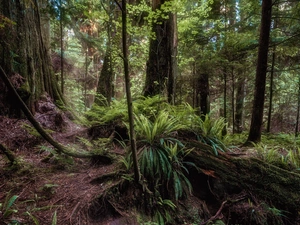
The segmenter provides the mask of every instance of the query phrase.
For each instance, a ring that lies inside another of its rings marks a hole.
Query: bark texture
[[[152,96],[160,94],[165,94],[168,98],[169,103],[174,101],[174,91],[175,79],[177,71],[177,63],[176,59],[177,51],[177,32],[176,15],[170,12],[161,12],[164,16],[168,16],[168,19],[164,19],[163,15],[159,15],[159,19],[153,24],[152,31],[154,34],[154,38],[150,40],[149,55],[149,59],[147,63],[146,79],[145,83],[144,96]],[[162,0],[158,1],[152,1],[153,11],[159,10],[162,4],[167,1]]]
[[[63,101],[51,68],[48,45],[45,32],[48,26],[41,26],[46,24],[44,20],[42,25],[40,14],[40,6],[46,6],[36,0],[32,1],[12,0],[1,1],[0,10],[1,14],[12,23],[1,28],[0,51],[0,59],[2,67],[9,77],[17,91],[32,113],[35,113],[35,103],[44,92],[47,92],[54,101],[58,100]],[[13,96],[5,89],[0,95],[1,100],[4,102],[0,110],[1,114],[20,117],[20,108],[14,104],[15,100]]]
[[[247,142],[259,142],[261,139],[263,116],[265,96],[266,77],[267,69],[268,56],[269,42],[271,22],[272,8],[272,0],[263,0],[262,5],[262,15],[261,20],[260,35],[258,56],[256,72],[255,90],[252,114],[251,125],[249,134]]]

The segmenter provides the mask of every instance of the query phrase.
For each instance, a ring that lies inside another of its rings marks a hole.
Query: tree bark
[[[55,148],[57,149],[58,153],[63,153],[70,156],[80,158],[90,158],[97,155],[92,152],[76,152],[62,145],[54,140],[41,126],[35,119],[34,117],[28,108],[12,85],[4,71],[0,65],[0,76],[3,81],[9,90],[14,96],[17,102],[17,106],[22,110],[26,117],[31,123],[34,127],[45,140]]]
[[[123,54],[124,72],[125,78],[126,94],[128,110],[129,123],[130,145],[132,153],[134,172],[134,178],[137,185],[140,181],[140,173],[138,165],[137,155],[136,138],[134,128],[134,120],[133,109],[131,93],[130,86],[129,63],[128,58],[127,35],[127,17],[126,4],[126,0],[122,0],[122,8],[121,6],[122,14],[122,46]]]
[[[149,55],[149,59],[147,63],[146,79],[145,83],[144,94],[146,96],[152,96],[160,94],[164,95],[165,91],[167,92],[166,94],[170,103],[174,102],[175,77],[177,72],[177,63],[176,59],[177,55],[177,30],[176,15],[170,12],[160,12],[163,14],[167,15],[169,19],[164,19],[161,14],[157,22],[153,24],[152,31],[155,35],[155,39],[150,39]],[[152,4],[153,11],[161,10],[160,9],[165,0],[160,0],[158,1],[153,1]]]
[[[111,100],[113,95],[113,86],[112,82],[113,72],[111,66],[111,51],[109,47],[107,47],[106,54],[104,58],[103,66],[99,77],[99,80],[97,88],[97,94],[102,96],[105,98],[106,102],[105,101],[104,103],[102,98],[97,98],[96,96],[95,102],[96,104],[101,105],[110,105]]]
[[[255,89],[253,106],[251,123],[249,135],[246,143],[259,142],[261,139],[263,116],[265,96],[266,77],[268,57],[269,41],[271,25],[272,5],[272,0],[262,0],[262,13],[261,20],[260,35],[258,55],[257,65],[256,70],[256,74]]]
[[[206,114],[209,114],[210,110],[209,93],[209,77],[207,73],[204,73],[200,71],[200,74],[197,83],[197,93],[199,93],[199,101],[197,97],[197,99],[199,103],[197,105],[200,109],[200,115],[205,117]],[[198,97],[198,94],[197,95]]]
[[[31,1],[25,4],[23,1],[2,1],[1,13],[4,13],[7,18],[14,21],[15,25],[11,26],[7,26],[4,30],[7,35],[2,35],[0,54],[0,60],[4,69],[10,77],[17,75],[22,77],[22,82],[13,83],[17,87],[19,93],[32,113],[35,113],[35,103],[44,92],[47,92],[54,101],[59,101],[63,104],[63,100],[57,82],[55,81],[53,72],[49,63],[50,59],[47,44],[48,46],[47,40],[44,40],[47,35],[43,34],[44,30],[42,28],[40,13],[40,4],[38,4],[37,0]],[[14,100],[8,92],[1,93],[5,102],[4,106],[10,109],[1,109],[0,112],[7,112],[4,114],[11,116],[20,117],[20,109],[14,104]]]
[[[244,108],[243,110],[244,105],[245,89],[245,78],[242,77],[238,79],[237,86],[236,96],[235,113],[235,117],[234,132],[237,133],[242,133],[243,129],[243,116]]]

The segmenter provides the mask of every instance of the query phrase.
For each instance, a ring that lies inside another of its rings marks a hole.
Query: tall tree
[[[102,5],[108,16],[108,20],[106,24],[107,28],[106,27],[107,33],[107,39],[105,56],[103,60],[103,65],[99,78],[99,80],[97,88],[97,94],[103,96],[106,100],[107,104],[110,104],[111,100],[113,96],[113,69],[112,62],[113,64],[112,53],[112,47],[113,43],[112,42],[113,36],[117,35],[113,34],[113,30],[115,30],[115,26],[113,20],[116,16],[116,9],[114,1],[109,0],[106,6]],[[99,99],[96,98],[95,101],[98,105],[103,105],[101,98]]]
[[[32,0],[34,1],[19,1],[7,0],[0,3],[0,12],[11,24],[1,28],[2,33],[0,41],[0,60],[2,66],[22,98],[26,103],[33,114],[36,109],[36,102],[43,93],[47,92],[54,101],[58,100],[62,102],[62,96],[56,81],[50,63],[50,58],[48,49],[49,43],[47,43],[49,34],[43,33],[50,30],[42,28],[40,6],[45,6],[44,1]],[[11,94],[5,91],[0,94],[5,103],[0,110],[1,114],[7,114],[11,116],[20,116],[20,108],[15,102]]]
[[[168,100],[169,102],[173,102],[174,96],[174,91],[175,79],[177,71],[177,59],[176,61],[177,53],[177,19],[176,14],[172,13],[170,7],[166,10],[162,8],[163,4],[172,3],[172,0],[152,0],[152,11],[156,14],[155,18],[157,18],[153,23],[152,27],[152,31],[154,34],[154,38],[150,40],[149,55],[149,59],[147,63],[146,79],[145,83],[144,96],[152,96],[166,92],[167,92]]]
[[[266,78],[268,58],[269,41],[271,25],[272,5],[272,0],[263,0],[262,3],[261,24],[260,29],[260,34],[258,55],[256,71],[255,89],[251,123],[249,135],[247,141],[248,143],[253,142],[255,143],[260,141],[261,137],[263,117],[264,106],[265,94]]]

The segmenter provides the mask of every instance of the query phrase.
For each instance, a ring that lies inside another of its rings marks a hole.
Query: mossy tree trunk
[[[2,67],[9,77],[17,91],[32,113],[34,114],[36,109],[35,103],[44,92],[47,92],[54,101],[58,100],[62,102],[62,97],[51,66],[49,52],[49,39],[44,37],[50,36],[44,32],[50,30],[44,25],[46,20],[42,20],[40,14],[40,6],[46,6],[40,1],[21,1],[23,0],[15,1],[9,0],[1,2],[0,11],[8,20],[12,21],[11,25],[4,26],[1,30],[2,36],[0,50],[0,59]],[[5,115],[20,117],[20,108],[14,102],[13,95],[6,91],[0,93],[4,103],[0,111]]]
[[[177,30],[176,15],[170,12],[166,12],[162,11],[158,17],[157,22],[153,22],[152,31],[156,37],[150,40],[149,55],[149,59],[147,63],[146,79],[145,83],[144,94],[146,96],[152,96],[166,93],[169,102],[172,103],[174,100],[174,93],[175,81],[177,70],[177,65],[176,61],[177,53]],[[161,7],[167,0],[152,1],[152,10],[158,13],[161,9]],[[166,15],[169,19],[164,19]]]

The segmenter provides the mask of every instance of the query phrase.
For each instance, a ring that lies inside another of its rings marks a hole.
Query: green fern
[[[147,181],[149,185],[149,189],[154,192],[158,190],[163,197],[170,197],[177,201],[180,198],[184,196],[184,194],[190,193],[192,188],[190,183],[185,174],[189,173],[186,166],[192,166],[192,163],[184,162],[184,157],[192,150],[186,150],[181,141],[176,137],[177,131],[183,127],[178,121],[177,118],[171,117],[167,111],[161,111],[158,115],[153,117],[153,121],[143,115],[137,116],[135,129],[137,134],[138,156],[139,165],[141,173]],[[168,193],[167,195],[163,193]]]
[[[195,133],[197,137],[198,141],[202,142],[211,146],[212,147],[215,154],[218,155],[218,151],[222,151],[223,152],[227,149],[225,145],[222,140],[223,139],[222,132],[223,130],[226,126],[227,125],[224,118],[219,118],[215,120],[211,120],[211,118],[207,115],[206,115],[203,120],[201,117],[197,116],[194,117],[194,123],[190,126],[191,131]]]
[[[269,146],[260,142],[261,143],[253,143],[253,145],[256,150],[258,157],[262,159],[262,160],[271,164],[275,164],[279,166],[282,165],[283,167],[283,156],[279,153],[279,149],[281,149],[277,146],[269,147]]]
[[[160,197],[159,196],[156,202],[156,205],[154,209],[154,219],[157,224],[162,225],[173,222],[173,218],[170,212],[174,212],[176,208],[176,206],[171,200],[167,199],[163,199]]]
[[[11,214],[16,213],[19,211],[17,210],[12,208],[13,205],[16,201],[18,197],[17,195],[14,195],[9,198],[9,193],[6,198],[4,204],[0,203],[0,210],[3,211],[2,217],[5,219],[7,219]]]
[[[297,169],[299,169],[300,167],[300,149],[298,146],[296,149],[292,150],[290,150],[286,156],[286,161],[291,164],[291,165]]]

